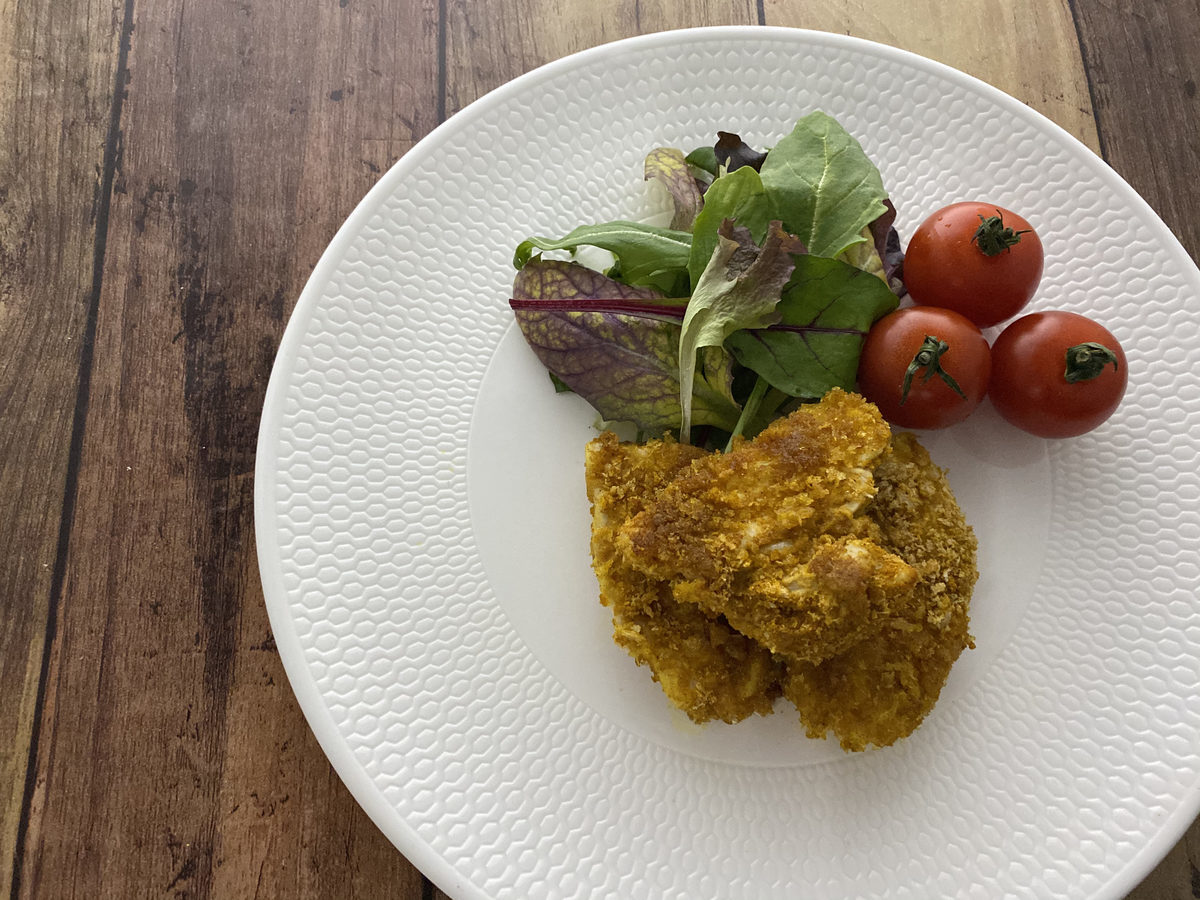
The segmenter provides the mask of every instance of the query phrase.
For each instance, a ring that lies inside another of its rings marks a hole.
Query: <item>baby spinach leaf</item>
[[[688,153],[685,160],[692,166],[708,175],[710,180],[719,176],[719,163],[713,146],[702,146]]]
[[[689,442],[691,422],[698,421],[691,406],[698,350],[705,347],[720,347],[731,333],[746,328],[762,328],[780,320],[775,308],[794,268],[792,253],[801,251],[795,239],[783,231],[778,222],[771,222],[761,251],[748,230],[727,220],[720,225],[717,248],[696,285],[683,321],[678,347],[681,419],[680,441]]]
[[[887,211],[883,201],[888,197],[880,174],[856,140],[830,116],[818,110],[800,119],[791,133],[772,148],[762,166],[761,176],[771,207],[771,217],[780,219],[787,230],[798,237],[815,256],[836,257],[853,244],[866,241],[862,230]]]
[[[718,231],[725,219],[731,219],[738,225],[749,230],[752,239],[759,244],[765,239],[769,217],[767,199],[759,174],[748,165],[735,172],[717,178],[705,192],[704,207],[696,218],[692,230],[692,244],[687,268],[692,285],[697,285],[718,244]]]
[[[807,399],[820,399],[831,387],[854,388],[862,344],[873,322],[897,307],[898,300],[881,278],[838,260],[812,256],[796,256],[794,273],[777,308],[781,321],[767,329],[743,330],[731,335],[725,345],[742,365],[752,369],[776,388],[792,396]]]
[[[623,221],[581,226],[558,240],[532,236],[519,244],[514,255],[514,266],[519,270],[531,260],[535,250],[572,250],[584,245],[597,246],[616,255],[622,280],[629,284],[650,286],[669,293],[675,293],[686,274],[691,245],[691,235],[687,232]]]
[[[682,152],[678,149],[661,147],[649,152],[644,163],[644,176],[646,180],[655,179],[665,186],[674,201],[674,211],[670,227],[676,230],[689,231],[702,203],[700,189]]]

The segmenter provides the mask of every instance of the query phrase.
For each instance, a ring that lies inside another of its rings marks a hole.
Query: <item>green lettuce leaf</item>
[[[699,147],[687,154],[685,159],[692,168],[708,175],[706,182],[710,182],[719,175],[720,165],[713,145]]]
[[[673,199],[674,211],[670,229],[690,232],[692,224],[701,208],[702,202],[700,190],[682,151],[672,148],[661,147],[649,152],[644,163],[644,176],[646,180],[655,179],[664,185]]]
[[[585,245],[599,247],[612,253],[617,259],[622,281],[630,284],[650,286],[670,294],[686,293],[681,287],[686,274],[691,245],[691,235],[687,232],[624,221],[581,226],[558,240],[532,236],[519,244],[514,255],[514,266],[520,270],[531,260],[535,250],[572,250]]]
[[[785,229],[798,237],[814,256],[836,257],[852,245],[869,240],[863,229],[888,211],[884,203],[887,196],[880,173],[855,139],[830,116],[818,110],[800,119],[791,133],[770,150],[761,168],[761,179],[770,202],[771,216],[781,220]]]
[[[752,239],[759,244],[765,239],[769,219],[767,197],[757,171],[748,165],[718,178],[708,187],[704,197],[704,206],[695,219],[692,230],[692,242],[688,264],[688,273],[693,286],[697,285],[718,244],[718,231],[724,221],[730,219],[740,226],[749,230]]]
[[[699,421],[691,407],[698,351],[705,347],[720,347],[731,334],[741,329],[765,327],[780,320],[776,307],[794,269],[793,253],[803,251],[795,239],[783,231],[778,222],[770,223],[761,251],[748,230],[727,219],[719,228],[717,248],[695,287],[683,321],[678,350],[681,418],[680,441],[689,442],[691,423]]]
[[[781,320],[770,328],[738,331],[724,343],[740,364],[754,370],[772,386],[794,397],[817,400],[834,386],[853,391],[863,342],[873,322],[897,307],[898,299],[881,278],[841,261],[813,256],[796,256],[794,272],[777,308]]]

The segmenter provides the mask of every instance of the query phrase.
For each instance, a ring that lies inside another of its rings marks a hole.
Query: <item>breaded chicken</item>
[[[639,571],[663,579],[701,579],[711,584],[758,566],[764,551],[786,545],[807,559],[809,547],[821,535],[851,534],[855,515],[874,493],[871,470],[889,446],[890,431],[875,407],[858,395],[834,389],[818,404],[804,405],[790,415],[771,424],[752,441],[739,441],[729,453],[704,455],[656,494],[621,530],[617,547]]]
[[[768,714],[780,692],[781,667],[769,651],[733,629],[721,617],[675,602],[668,583],[632,569],[616,552],[615,537],[622,525],[639,512],[654,494],[696,459],[705,455],[701,449],[667,440],[640,445],[619,442],[614,434],[606,433],[586,445],[586,485],[592,508],[592,556],[603,603],[612,609],[615,641],[639,663],[647,666],[671,702],[698,722],[718,719],[733,723],[755,713]]]
[[[863,531],[860,511],[875,493],[871,470],[888,449],[891,432],[875,407],[858,396],[835,389],[819,404],[807,405],[771,425],[752,441],[741,441],[731,452],[701,457],[663,488],[620,531],[616,546],[633,569],[671,582],[675,599],[724,617],[734,628],[776,653],[816,661],[828,658],[878,629],[895,604],[905,602],[917,579],[916,571],[899,557],[857,532]]]
[[[848,751],[890,744],[914,730],[934,704],[954,660],[972,642],[967,630],[969,598],[976,579],[975,542],[943,475],[913,436],[892,434],[874,407],[860,397],[834,389],[821,403],[804,406],[726,454],[711,454],[667,440],[627,445],[606,433],[587,446],[587,485],[593,513],[592,550],[603,602],[613,609],[614,640],[651,671],[671,702],[699,723],[716,718],[733,723],[753,713],[769,713],[781,692],[795,705],[810,736],[834,734]]]
[[[920,575],[908,613],[889,620],[877,633],[821,664],[789,659],[784,684],[785,696],[795,704],[810,736],[820,737],[832,731],[846,750],[861,750],[870,745],[887,746],[913,732],[934,706],[952,666],[963,650],[974,645],[968,630],[970,598],[977,578],[975,534],[966,522],[942,472],[911,434],[898,434],[891,454],[874,470],[877,494],[865,513],[877,527],[882,545],[908,561]]]

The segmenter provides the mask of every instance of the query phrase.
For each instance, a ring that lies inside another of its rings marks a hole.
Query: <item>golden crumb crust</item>
[[[941,471],[912,435],[893,435],[876,408],[858,395],[834,389],[820,403],[806,405],[726,453],[710,453],[666,439],[642,444],[623,443],[607,432],[586,447],[586,485],[592,508],[592,556],[603,602],[613,610],[614,640],[650,671],[671,702],[696,721],[738,721],[753,713],[768,714],[781,694],[793,703],[810,736],[833,733],[848,751],[890,744],[914,730],[935,702],[953,661],[971,642],[967,629],[969,599],[975,580],[975,541]]]
[[[620,442],[608,431],[586,445],[586,488],[592,507],[592,556],[603,603],[612,609],[615,641],[639,663],[647,666],[671,702],[697,722],[717,719],[732,723],[754,714],[768,714],[780,692],[781,666],[768,651],[735,630],[722,618],[675,602],[668,585],[631,567],[616,550],[616,538],[622,526],[643,508],[647,500],[694,461],[705,455],[703,450],[667,439],[642,445]]]
[[[920,575],[908,612],[888,622],[878,633],[821,664],[789,661],[783,683],[785,696],[795,704],[810,735],[820,737],[831,731],[847,750],[861,750],[871,745],[886,746],[911,733],[934,706],[956,658],[974,643],[969,632],[969,603],[978,575],[976,564],[977,542],[941,470],[913,435],[904,433],[895,436],[892,453],[875,469],[876,497],[865,512],[880,529],[882,545],[906,560]]]

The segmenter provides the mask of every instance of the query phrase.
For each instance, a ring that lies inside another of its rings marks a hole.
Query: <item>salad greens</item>
[[[730,219],[748,230],[756,242],[761,242],[765,236],[769,219],[767,198],[760,178],[753,168],[745,167],[715,180],[705,193],[703,210],[696,216],[692,231],[692,244],[687,267],[691,284],[697,284],[718,245],[717,233],[723,221]]]
[[[673,291],[685,277],[691,248],[691,233],[626,221],[616,221],[610,223],[580,226],[559,240],[532,237],[519,244],[514,255],[514,266],[520,270],[532,257],[534,250],[573,250],[584,245],[599,247],[612,253],[618,259],[622,280],[629,284],[655,287],[665,291]]]
[[[629,286],[571,261],[533,259],[517,274],[511,304],[527,342],[554,378],[588,400],[606,420],[636,422],[639,428],[653,435],[678,428],[680,421],[680,339],[687,301],[663,298],[657,291]],[[732,393],[733,359],[724,349],[716,347],[701,352],[690,398],[694,422],[730,431],[741,413]]]
[[[655,148],[646,158],[644,165],[645,180],[656,179],[666,187],[674,202],[675,212],[669,227],[675,230],[690,230],[703,202],[700,188],[683,153],[675,148]]]
[[[683,319],[679,345],[681,406],[680,441],[689,443],[696,350],[706,347],[722,347],[730,336],[745,329],[763,329],[780,321],[781,294],[795,267],[794,254],[804,250],[795,238],[783,231],[779,221],[772,222],[761,250],[753,239],[749,230],[735,225],[732,219],[725,219],[717,235],[718,246],[697,282]]]
[[[868,240],[862,231],[888,211],[884,203],[888,196],[879,173],[854,138],[829,116],[818,112],[801,119],[793,131],[768,153],[761,170],[762,181],[771,201],[773,217],[780,219],[786,228],[802,240],[814,256],[835,257],[853,245]]]
[[[853,390],[863,340],[873,323],[898,305],[902,256],[893,224],[896,214],[879,173],[856,140],[831,117],[819,111],[805,116],[774,147],[757,152],[733,132],[719,132],[716,144],[685,153],[675,148],[654,148],[645,159],[644,178],[663,184],[674,206],[670,229],[625,221],[580,226],[560,239],[530,237],[519,244],[513,257],[517,272],[510,303],[523,334],[559,389],[575,391],[609,421],[631,421],[648,437],[670,432],[689,442],[693,426],[710,426],[708,439],[720,447],[729,434],[753,434],[794,403],[820,399],[833,386]],[[611,252],[616,262],[604,273],[544,253],[595,246]]]

